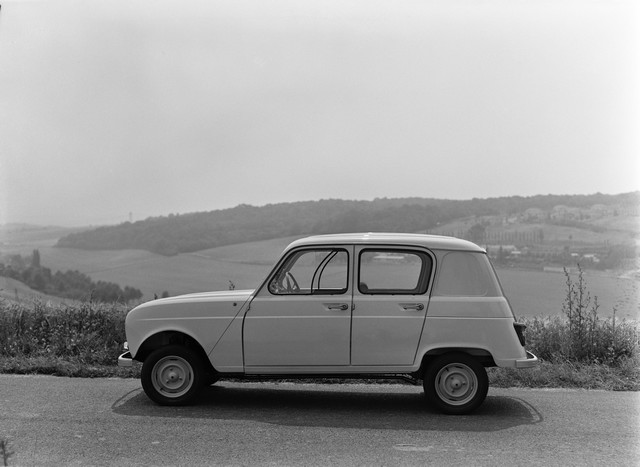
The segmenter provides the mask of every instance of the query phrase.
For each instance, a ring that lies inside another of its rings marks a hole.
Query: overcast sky
[[[634,1],[500,0],[366,0],[92,1],[0,1],[0,222],[67,225],[112,224],[154,216],[225,208],[244,203],[256,205],[327,198],[364,199],[411,196],[462,199],[517,195],[615,193],[640,190],[640,12]]]

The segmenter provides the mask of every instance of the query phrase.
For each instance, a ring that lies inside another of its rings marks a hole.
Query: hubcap
[[[477,392],[478,384],[477,378],[472,369],[465,365],[460,363],[452,363],[444,367],[438,372],[435,382],[435,389],[440,399],[451,405],[463,405],[471,401]]]
[[[155,389],[160,393],[167,397],[176,398],[185,394],[193,386],[193,371],[191,365],[183,358],[176,356],[167,356],[158,361],[153,368],[152,377],[152,382]]]

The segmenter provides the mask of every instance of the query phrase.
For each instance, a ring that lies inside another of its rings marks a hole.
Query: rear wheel
[[[209,386],[213,385],[219,381],[220,377],[218,373],[216,372],[211,372],[207,374],[207,375],[204,379],[204,386]]]
[[[191,349],[178,345],[163,346],[151,353],[143,363],[141,378],[143,389],[149,398],[161,405],[184,405],[192,402],[202,386],[204,374],[202,362],[199,356]]]
[[[485,369],[477,360],[465,353],[457,352],[442,355],[433,360],[426,370],[423,383],[427,400],[444,413],[451,414],[466,414],[476,409],[485,400],[488,389],[488,377]]]

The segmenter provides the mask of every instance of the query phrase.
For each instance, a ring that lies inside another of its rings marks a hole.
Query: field
[[[531,317],[536,316],[554,316],[562,314],[562,304],[566,294],[565,274],[530,270],[506,269],[498,269],[497,271],[506,294],[512,305],[517,316]],[[598,314],[604,318],[611,317],[615,308],[617,318],[640,320],[640,281],[636,279],[586,271],[584,277],[589,291],[592,297],[597,296],[599,305]]]
[[[239,289],[256,287],[265,276],[284,248],[293,238],[284,238],[252,243],[235,245],[168,257],[140,250],[90,251],[52,247],[58,239],[58,230],[52,230],[49,238],[40,229],[37,234],[5,233],[0,250],[0,255],[19,254],[29,257],[35,248],[39,249],[42,265],[54,271],[77,270],[90,276],[92,280],[113,282],[123,286],[127,285],[140,289],[146,301],[166,291],[172,295],[210,290],[229,289],[229,280]],[[36,294],[6,281],[0,285],[6,298],[15,298],[16,290],[18,294]]]
[[[5,255],[11,252],[29,256],[34,248],[39,248],[43,265],[54,270],[77,270],[88,275],[95,281],[101,280],[139,288],[144,294],[143,300],[148,300],[165,292],[174,295],[209,290],[227,290],[232,282],[236,289],[254,289],[266,275],[282,251],[295,237],[233,245],[168,257],[139,250],[99,251],[87,251],[52,247],[60,232],[56,230],[40,230],[25,234],[6,235],[0,252]],[[502,268],[497,271],[517,316],[527,317],[560,315],[565,294],[565,279],[564,274],[531,270]],[[615,307],[617,318],[640,320],[640,280],[597,272],[586,271],[585,276],[591,296],[597,296],[600,305],[599,314],[603,317],[610,317]],[[36,294],[17,282],[1,278],[0,287],[0,296],[14,299],[16,295],[22,298],[30,298]]]
[[[61,298],[43,294],[30,289],[28,286],[21,282],[10,278],[0,276],[0,299],[6,299],[14,301],[31,301],[37,299],[54,304],[60,304],[66,301]]]

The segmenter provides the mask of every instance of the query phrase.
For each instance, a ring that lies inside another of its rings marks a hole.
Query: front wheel
[[[485,400],[488,389],[488,377],[485,369],[477,360],[465,353],[456,352],[442,355],[438,357],[430,363],[425,373],[423,382],[426,398],[431,403],[444,413],[457,415],[466,414],[476,409]]]
[[[148,397],[157,403],[163,405],[184,405],[192,402],[202,385],[204,373],[200,357],[193,351],[185,347],[177,345],[170,345],[158,349],[151,353],[144,361],[141,374],[141,380],[143,388]]]

